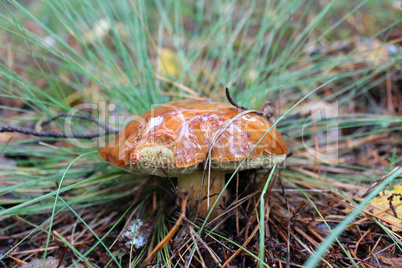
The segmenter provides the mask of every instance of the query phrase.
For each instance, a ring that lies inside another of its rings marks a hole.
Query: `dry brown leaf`
[[[390,265],[390,267],[398,268],[402,268],[402,258],[390,258],[379,255],[378,256],[382,262],[388,265]]]

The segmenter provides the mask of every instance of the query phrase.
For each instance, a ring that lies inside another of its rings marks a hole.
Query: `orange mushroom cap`
[[[244,158],[252,151],[247,161],[242,165],[241,169],[247,169],[272,166],[274,162],[283,163],[289,150],[287,145],[276,128],[271,130],[253,150],[254,147],[265,133],[271,128],[272,124],[262,116],[254,113],[247,113],[239,116],[243,111],[229,104],[210,101],[186,100],[181,100],[168,103],[155,108],[130,122],[118,135],[99,151],[99,156],[105,160],[134,173],[143,174],[150,174],[168,177],[175,177],[181,174],[189,174],[202,168],[201,164],[206,158],[211,147],[211,160],[213,170],[226,171],[233,171]]]

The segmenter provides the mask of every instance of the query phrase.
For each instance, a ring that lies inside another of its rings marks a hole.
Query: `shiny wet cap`
[[[212,170],[226,172],[234,171],[240,163],[248,154],[266,132],[271,128],[272,124],[262,116],[254,113],[247,113],[240,115],[243,111],[229,104],[209,101],[187,100],[180,100],[160,105],[132,121],[112,140],[106,146],[99,150],[99,156],[105,160],[136,174],[147,174],[165,177],[176,177],[182,174],[190,174],[203,168],[203,163],[206,158],[211,147],[211,164]],[[280,165],[284,163],[289,149],[278,130],[274,127],[261,141],[252,152],[240,169],[241,170],[265,167],[270,167],[276,162]]]

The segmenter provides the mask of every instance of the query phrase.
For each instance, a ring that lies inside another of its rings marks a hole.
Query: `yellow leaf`
[[[177,52],[167,48],[162,48],[160,52],[160,56],[158,64],[162,76],[173,77],[179,77],[182,66],[182,62],[178,56]]]
[[[401,203],[400,198],[402,195],[402,185],[396,185],[393,190],[386,190],[382,192],[376,197],[371,201],[370,206],[368,210],[374,214],[378,215],[380,217],[388,220],[399,225],[402,225],[402,205],[397,205]],[[391,202],[395,209],[394,210],[397,216],[396,218],[394,212],[390,209],[390,201],[388,198],[394,194]],[[394,226],[390,226],[393,231],[402,231],[402,230]],[[387,210],[385,213],[381,213],[381,211],[384,211]]]

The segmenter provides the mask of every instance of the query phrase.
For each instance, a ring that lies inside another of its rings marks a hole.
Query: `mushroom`
[[[272,167],[275,162],[279,165],[284,164],[289,148],[278,131],[275,127],[267,134],[255,148],[254,147],[265,133],[271,128],[272,124],[262,116],[252,112],[239,109],[229,104],[210,101],[188,100],[180,100],[165,104],[155,108],[130,122],[119,134],[105,146],[99,150],[99,156],[105,160],[132,173],[139,174],[153,175],[161,177],[178,177],[178,191],[186,189],[189,193],[188,204],[192,207],[199,204],[198,211],[199,215],[205,218],[225,184],[225,173],[233,172],[247,155],[252,151],[239,170]],[[224,201],[229,199],[229,193],[225,189],[219,202],[210,215],[210,219],[214,219],[222,212],[220,208],[224,206]],[[211,171],[209,175],[204,175],[204,168]]]

